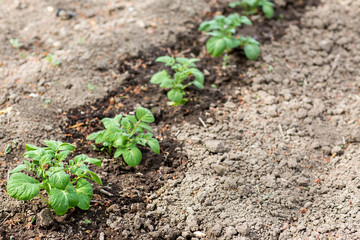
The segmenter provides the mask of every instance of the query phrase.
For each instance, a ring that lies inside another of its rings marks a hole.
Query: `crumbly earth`
[[[301,27],[291,24],[282,38],[263,45],[261,59],[256,62],[246,62],[249,67],[244,75],[252,83],[229,90],[226,104],[214,103],[203,113],[206,127],[199,123],[172,124],[170,136],[185,144],[178,150],[188,157],[187,170],[181,175],[167,181],[164,186],[149,196],[145,215],[128,217],[119,210],[110,211],[107,220],[108,228],[120,232],[125,224],[134,224],[133,232],[140,231],[142,239],[360,239],[360,182],[358,173],[360,150],[360,37],[360,2],[345,0],[322,0],[318,6],[309,8],[301,20]],[[3,1],[4,8],[0,8],[0,31],[7,33],[0,36],[2,54],[0,58],[0,105],[2,110],[11,107],[10,112],[0,114],[0,151],[4,151],[7,144],[16,141],[13,151],[22,150],[24,142],[37,143],[44,139],[62,139],[61,121],[56,118],[67,110],[97,101],[121,85],[128,76],[116,72],[118,62],[129,56],[135,56],[152,45],[174,40],[175,33],[186,29],[189,19],[210,9],[209,3],[192,0],[176,2],[147,0],[115,3],[103,1],[82,1],[78,4],[71,1],[41,1],[34,3],[26,1]],[[79,15],[74,19],[61,21],[49,7],[75,10]],[[7,210],[21,206],[18,201],[10,200],[1,192],[0,206]],[[53,66],[43,57],[51,52],[61,62],[61,66]],[[19,38],[21,48],[15,49],[8,44],[9,38]],[[14,163],[0,162],[3,175]],[[112,237],[101,232],[96,238],[107,239]],[[10,215],[1,214],[0,223],[5,222]],[[122,237],[131,236],[131,232],[124,230]]]
[[[179,239],[202,235],[211,239],[360,239],[359,156],[360,131],[359,127],[360,43],[358,23],[360,19],[360,1],[322,1],[320,6],[310,9],[302,19],[302,29],[291,25],[283,38],[262,47],[262,61],[255,63],[246,74],[253,79],[252,85],[235,89],[225,106],[213,107],[208,113],[214,112],[215,117],[207,119],[207,128],[197,125],[183,125],[173,129],[174,134],[180,129],[179,140],[185,141],[187,153],[191,160],[191,166],[181,181],[171,181],[163,188],[163,192],[152,203],[155,207],[154,213],[162,216],[160,227],[154,235],[166,238],[166,229],[177,229],[183,233]],[[233,101],[240,98],[242,102]]]

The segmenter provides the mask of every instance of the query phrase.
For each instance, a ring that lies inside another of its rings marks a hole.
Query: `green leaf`
[[[117,158],[122,155],[126,152],[127,152],[127,149],[122,148],[118,148],[115,152],[114,154],[114,158]]]
[[[92,133],[89,135],[88,136],[86,139],[89,140],[93,140],[103,131],[99,131],[99,132]]]
[[[117,140],[120,136],[121,134],[119,129],[117,128],[108,128],[110,129],[106,129],[106,130],[103,137],[103,141],[112,143],[113,142]]]
[[[149,140],[150,139],[154,136],[153,135],[152,133],[146,133],[145,135],[144,133],[143,139]]]
[[[101,131],[97,136],[95,140],[95,143],[98,144],[99,144],[104,141],[103,139],[105,130],[103,131]]]
[[[211,26],[212,26],[211,21],[205,21],[201,23],[198,29],[199,31],[203,31],[206,32],[212,29]]]
[[[56,157],[57,157],[58,161],[63,161],[67,158],[70,153],[70,151],[68,150],[64,151],[63,151],[59,153],[58,153]]]
[[[57,215],[63,215],[66,213],[69,208],[69,202],[67,194],[65,190],[58,189],[56,188],[52,188],[50,191],[49,196],[49,200],[52,207]]]
[[[68,207],[68,208],[72,208],[76,206],[78,204],[79,200],[78,196],[74,187],[70,181],[69,184],[67,186],[65,190],[67,197],[69,206]]]
[[[165,63],[166,66],[170,66],[174,64],[175,63],[175,59],[171,57],[167,56],[160,56],[162,57],[158,57],[156,60],[156,62],[160,62]]]
[[[123,155],[124,161],[130,166],[135,167],[140,163],[142,158],[142,154],[140,150],[137,147],[133,146],[129,148],[128,148],[126,152]]]
[[[46,154],[46,151],[43,149],[39,148],[39,149],[31,151],[29,151],[25,152],[23,156],[26,158],[31,158],[37,161],[40,161],[41,157],[45,154]]]
[[[51,163],[53,156],[51,155],[48,154],[44,155],[40,158],[39,164],[42,168],[43,167],[47,164]]]
[[[129,139],[130,138],[126,135],[122,135],[114,142],[113,146],[115,147],[119,147],[124,146],[128,143]]]
[[[221,38],[225,36],[223,32],[219,30],[214,30],[216,31],[206,33],[206,35],[208,35],[214,37],[220,37]]]
[[[84,154],[81,154],[74,157],[74,162],[77,164],[81,163],[87,160],[89,157]]]
[[[67,143],[61,143],[59,147],[58,146],[58,150],[62,151],[64,150],[68,151],[72,151],[75,150],[76,147],[74,145]]]
[[[262,8],[263,11],[267,19],[268,18],[272,18],[274,16],[274,12],[273,5],[271,2],[265,2],[267,3],[263,3]]]
[[[178,87],[180,86],[176,86],[177,84],[181,84],[187,77],[188,76],[187,72],[183,71],[181,72],[176,72],[174,75],[176,84],[175,86]],[[182,88],[182,85],[181,86]]]
[[[242,5],[242,2],[240,1],[234,1],[236,2],[232,2],[228,5],[232,8],[236,8],[234,7],[238,6]]]
[[[233,37],[225,37],[224,39],[226,42],[226,49],[229,51],[234,48],[238,47],[240,44],[241,40],[237,39]]]
[[[38,149],[41,148],[34,145],[30,144],[26,144],[26,151],[33,151]]]
[[[252,24],[252,23],[249,18],[245,16],[241,16],[239,20],[240,20],[240,22],[246,25],[247,25],[251,26]]]
[[[52,172],[56,172],[60,171],[64,169],[64,167],[51,167],[46,171],[50,173],[47,175],[51,175]]]
[[[102,185],[102,182],[99,176],[95,173],[91,171],[88,172],[88,173],[93,181],[101,185]]]
[[[214,57],[217,57],[223,54],[226,48],[226,43],[225,39],[217,37],[213,37],[209,39],[206,44],[207,51]]]
[[[97,159],[93,158],[87,158],[84,162],[92,163],[93,164],[99,167],[101,167],[101,161]]]
[[[11,169],[10,173],[14,173],[19,172],[25,169],[26,169],[27,166],[24,164],[20,164],[22,165],[19,165],[12,170]]]
[[[22,173],[15,173],[10,176],[10,177],[7,184],[7,191],[10,197],[12,197],[21,200],[29,200],[33,198],[38,195],[40,190],[39,181],[26,175]]]
[[[127,118],[123,118],[121,122],[121,125],[127,130],[129,130],[131,128],[131,124],[129,120]]]
[[[160,84],[159,86],[162,88],[171,88],[173,86],[174,82],[174,80],[170,78],[164,78]]]
[[[77,205],[80,209],[84,210],[88,210],[90,205],[90,202],[92,198],[93,194],[93,188],[91,184],[86,180],[82,178],[78,180],[76,184],[76,192],[78,196],[79,200],[78,204]]]
[[[189,66],[196,67],[195,61],[196,62],[202,61],[200,59],[196,58],[193,58],[189,59]]]
[[[192,82],[193,85],[200,89],[204,89],[203,83],[202,85],[200,82],[199,82],[195,80],[195,81]]]
[[[147,142],[149,146],[155,153],[159,154],[160,152],[160,146],[158,140],[154,138],[152,138],[147,141]]]
[[[44,142],[49,148],[55,152],[59,149],[58,148],[62,143],[62,142],[50,140],[44,140]]]
[[[167,94],[168,98],[172,101],[176,103],[181,101],[183,97],[185,94],[185,92],[183,90],[179,89],[171,89]]]
[[[119,114],[115,116],[114,119],[115,122],[119,123],[122,118],[122,114]]]
[[[70,175],[67,174],[63,171],[57,171],[59,172],[50,173],[49,176],[49,184],[53,187],[64,190],[68,184],[70,180]]]
[[[163,70],[158,72],[152,76],[150,82],[154,84],[160,84],[162,81],[167,80],[171,78],[169,74],[168,74],[166,70]]]
[[[114,118],[105,118],[101,120],[103,124],[106,129],[111,128],[115,128],[119,127],[119,124],[117,120],[116,122]]]
[[[177,57],[176,60],[177,62],[183,65],[189,65],[190,63],[188,58],[181,57]]]
[[[189,69],[189,70],[195,78],[197,82],[201,83],[202,85],[204,82],[204,74],[199,70],[195,68],[193,68]]]
[[[138,120],[137,120],[135,116],[131,115],[127,115],[126,117],[131,123],[136,124]]]
[[[257,60],[258,57],[260,53],[260,49],[258,44],[250,43],[246,43],[244,47],[244,51],[247,58],[251,60]]]
[[[155,121],[155,119],[151,111],[147,109],[142,107],[138,107],[136,111],[136,116],[139,121],[142,121],[147,123],[151,123]]]
[[[143,122],[140,122],[139,125],[139,127],[143,128],[151,132],[153,132],[152,128],[147,124]]]

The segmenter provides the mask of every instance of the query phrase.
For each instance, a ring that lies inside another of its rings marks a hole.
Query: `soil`
[[[227,8],[227,1],[159,1],[149,0],[140,2],[112,3],[41,1],[34,3],[26,1],[0,1],[0,31],[7,33],[1,36],[0,79],[0,205],[0,235],[2,239],[269,239],[360,239],[359,190],[358,162],[360,137],[359,115],[360,70],[360,34],[358,26],[360,19],[360,1],[276,1],[276,16],[272,19],[256,16],[251,17],[254,26],[243,28],[239,34],[250,35],[261,42],[261,58],[255,62],[247,61],[241,49],[235,49],[230,55],[230,64],[224,67],[221,58],[210,58],[204,47],[207,38],[197,31],[198,24],[219,14],[227,14],[241,10]],[[25,203],[9,198],[5,189],[9,171],[22,161],[25,143],[38,144],[47,139],[66,141],[77,146],[75,154],[83,153],[103,160],[102,169],[92,169],[101,176],[104,185],[95,187],[94,196],[89,211],[73,209],[63,216],[54,216],[38,198]],[[121,113],[130,114],[140,105],[149,109],[154,113],[156,120],[152,126],[161,146],[161,154],[157,155],[142,147],[143,161],[138,167],[132,168],[102,152],[95,152],[86,137],[89,133],[102,129],[100,119]],[[183,106],[171,107],[167,105],[166,91],[148,82],[151,76],[164,67],[154,59],[163,55],[197,57],[202,60],[197,65],[205,74],[205,90],[199,90],[192,87],[188,88],[189,103]],[[55,16],[57,8],[72,10],[78,14],[75,18],[65,20]],[[51,53],[62,63],[55,67],[44,58]],[[19,38],[19,49],[12,48],[8,40],[12,38]],[[12,147],[9,153],[3,154],[8,145]]]

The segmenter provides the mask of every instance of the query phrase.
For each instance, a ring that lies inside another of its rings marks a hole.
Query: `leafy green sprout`
[[[223,57],[223,64],[222,62],[223,67],[225,67],[230,64],[230,58],[228,54],[226,52]]]
[[[84,219],[84,223],[88,225],[89,224],[91,224],[91,220],[87,219]]]
[[[161,56],[156,59],[156,62],[163,62],[166,66],[170,66],[175,73],[173,77],[165,70],[160,71],[152,76],[150,82],[154,84],[159,84],[161,88],[166,88],[170,89],[167,94],[167,96],[171,102],[168,102],[169,105],[174,106],[187,103],[188,99],[184,97],[186,93],[185,90],[188,86],[193,85],[200,89],[204,89],[204,75],[200,70],[196,68],[195,62],[201,61],[196,58],[189,59],[180,57],[174,58],[167,56]],[[191,82],[191,80],[186,83],[182,83],[190,78],[188,77],[193,76],[194,78]]]
[[[10,153],[12,149],[12,145],[10,144],[8,144],[4,152],[4,155],[6,155]]]
[[[87,88],[88,86],[89,91],[93,91],[95,88],[95,86],[91,84],[87,84]]]
[[[267,19],[268,18],[272,18],[274,15],[274,7],[273,9],[274,4],[273,2],[266,0],[243,0],[239,1],[236,1],[229,4],[230,8],[234,8],[238,6],[242,7],[244,10],[243,14],[248,15],[252,15],[257,13],[258,12],[258,8],[261,7],[263,12]]]
[[[251,60],[256,60],[260,53],[260,43],[251,37],[242,37],[244,36],[237,37],[235,36],[236,32],[236,28],[241,26],[243,24],[248,25],[252,25],[251,21],[245,16],[240,16],[237,14],[232,14],[227,17],[221,15],[216,17],[212,20],[202,22],[199,27],[199,31],[203,31],[204,32],[211,37],[206,43],[206,48],[210,55],[214,57],[218,57],[225,53],[228,54],[233,49],[237,47],[242,46],[244,50],[246,57]]]
[[[116,158],[122,156],[125,163],[135,168],[142,161],[142,154],[137,145],[145,146],[148,145],[155,153],[160,154],[160,146],[158,140],[153,137],[153,131],[148,124],[155,121],[153,114],[148,109],[141,107],[137,107],[135,116],[131,115],[122,116],[122,113],[112,118],[105,118],[101,120],[105,128],[104,130],[90,134],[87,138],[87,140],[95,140],[96,145],[102,143],[103,147],[101,150],[107,150],[109,154]],[[146,129],[149,133],[144,133]]]
[[[14,48],[18,49],[20,44],[19,45],[19,40],[15,38],[16,39],[9,39],[9,41],[13,48]]]
[[[81,209],[85,210],[89,209],[90,203],[93,196],[93,186],[85,179],[89,179],[101,185],[102,183],[100,177],[89,169],[86,163],[90,163],[95,165],[101,167],[101,161],[94,158],[90,158],[85,155],[78,155],[68,161],[64,162],[68,156],[75,148],[72,144],[55,141],[44,141],[47,146],[43,148],[28,144],[26,146],[26,151],[23,156],[31,161],[24,160],[24,164],[19,165],[9,173],[11,174],[7,184],[7,191],[10,197],[26,201],[38,196],[45,202],[50,209],[53,209],[56,214],[61,215],[65,214],[69,209],[77,206]],[[37,177],[34,178],[22,173],[24,170],[31,173]],[[41,192],[45,192],[48,196],[48,201],[42,196]]]
[[[49,105],[51,102],[51,100],[49,99],[45,99],[44,102],[44,107],[49,107]]]
[[[46,59],[49,63],[50,64],[54,66],[57,66],[61,64],[61,62],[59,60],[55,59],[55,55],[53,54],[49,54],[45,57],[45,61]]]

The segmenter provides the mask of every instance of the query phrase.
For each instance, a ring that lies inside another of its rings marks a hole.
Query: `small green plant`
[[[13,48],[14,48],[18,49],[20,44],[19,45],[19,40],[17,39],[9,39],[9,41]]]
[[[84,222],[86,225],[91,224],[91,220],[87,219],[84,219]]]
[[[244,0],[240,1],[236,1],[229,4],[230,7],[234,8],[237,6],[239,6],[243,8],[244,10],[243,14],[248,15],[252,15],[257,13],[259,7],[261,7],[264,14],[267,18],[272,18],[274,15],[274,7],[273,9],[274,4],[273,2],[266,0]]]
[[[153,114],[149,110],[139,106],[136,111],[136,116],[132,115],[127,115],[124,117],[120,114],[112,118],[105,118],[101,120],[105,128],[104,130],[90,134],[87,138],[87,140],[95,140],[96,145],[102,143],[103,147],[101,150],[107,150],[110,155],[112,155],[114,147],[116,149],[114,153],[114,159],[122,156],[124,160],[129,166],[135,167],[142,161],[142,154],[137,145],[148,146],[156,153],[160,154],[160,148],[158,140],[153,137],[152,130],[148,123],[151,123],[155,121]],[[146,130],[152,133],[145,133]]]
[[[49,106],[51,102],[51,100],[49,99],[45,99],[44,102],[44,107],[47,107],[45,108],[49,107]]]
[[[76,155],[73,160],[63,162],[75,148],[72,144],[55,141],[44,141],[47,147],[42,148],[29,144],[26,145],[26,151],[23,157],[32,159],[18,166],[10,172],[12,174],[9,179],[7,185],[7,193],[12,197],[21,200],[30,200],[38,196],[46,203],[48,207],[53,209],[56,214],[61,215],[65,214],[69,209],[77,206],[81,209],[85,210],[89,209],[90,203],[93,196],[93,187],[85,178],[89,179],[99,184],[103,184],[98,175],[91,171],[85,163],[90,163],[100,167],[102,162],[97,159],[87,157],[86,155]],[[40,194],[40,190],[45,190],[44,192],[48,194],[48,201]],[[20,172],[24,170],[36,176],[34,178]]]
[[[57,66],[61,64],[61,62],[59,60],[55,59],[55,58],[54,54],[49,54],[45,57],[45,61],[46,59],[49,63],[50,64],[54,65],[52,66]]]
[[[88,85],[87,83],[87,86],[89,90],[89,91],[93,91],[95,88],[95,86],[89,83]]]
[[[242,37],[238,38],[234,35],[236,32],[236,28],[244,24],[248,25],[252,25],[251,21],[245,16],[240,16],[237,14],[232,14],[227,17],[222,16],[216,16],[213,20],[202,22],[199,28],[199,31],[204,31],[208,35],[213,36],[207,41],[206,46],[207,50],[213,57],[217,57],[221,55],[226,51],[227,54],[233,49],[240,46],[243,46],[246,57],[251,60],[256,60],[260,53],[259,43],[254,39],[250,37]],[[223,60],[226,62],[226,59]]]
[[[196,58],[189,59],[180,57],[174,58],[167,56],[157,57],[156,62],[160,62],[165,63],[166,66],[171,66],[175,73],[173,77],[165,70],[160,71],[152,76],[150,82],[154,84],[160,84],[160,87],[170,89],[167,94],[167,97],[172,101],[167,104],[174,106],[187,103],[188,99],[184,98],[185,93],[186,94],[185,90],[188,86],[193,85],[200,89],[204,89],[204,75],[200,70],[196,68],[195,62],[201,61]],[[191,74],[195,79],[185,84],[183,82],[188,79]]]

